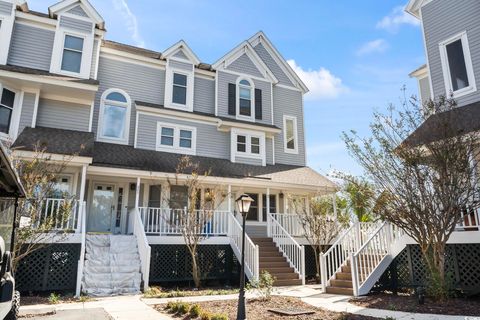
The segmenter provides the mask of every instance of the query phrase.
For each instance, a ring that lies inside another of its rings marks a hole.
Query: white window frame
[[[179,68],[173,67],[167,62],[166,73],[166,80],[165,91],[164,106],[167,108],[186,111],[193,112],[193,106],[194,84],[194,75],[193,64],[190,71]],[[173,81],[174,73],[185,75],[187,77],[186,100],[186,105],[175,103],[173,103]],[[168,59],[170,60],[177,61],[176,59]],[[185,63],[182,59],[181,62]]]
[[[262,165],[265,166],[266,164],[266,137],[264,132],[260,132],[247,130],[236,129],[232,129],[231,134],[231,161],[236,163],[236,157],[262,160]],[[246,136],[246,152],[239,152],[237,149],[237,136]],[[259,138],[260,146],[260,153],[256,154],[251,152],[251,141],[252,137]]]
[[[161,122],[157,122],[156,143],[156,151],[160,151],[173,153],[177,153],[191,155],[196,155],[197,128],[195,127],[180,125],[171,123]],[[169,146],[161,144],[161,132],[162,128],[169,128],[174,130],[173,141],[173,146]],[[191,148],[180,147],[180,130],[191,131],[192,133],[191,143]]]
[[[60,67],[62,72],[65,73],[69,73],[73,75],[78,75],[81,71],[84,53],[86,36],[82,35],[83,36],[74,35],[69,32],[65,32],[64,34],[64,38],[62,50]],[[65,48],[65,44],[67,35],[68,36],[75,38],[82,39],[82,50],[80,51],[81,55],[80,68],[80,72],[78,73],[72,71],[64,70],[62,69],[63,61],[65,50],[75,52],[80,52],[77,50],[69,48]]]
[[[286,153],[293,154],[297,154],[299,153],[298,128],[297,117],[288,115],[284,115],[283,118],[283,128],[284,152]],[[287,147],[287,121],[290,121],[289,120],[293,121],[293,131],[294,136],[295,148],[291,149]]]
[[[8,134],[6,133],[0,132],[0,138],[5,140],[8,139],[15,139],[18,134],[19,124],[21,113],[21,106],[23,102],[21,96],[23,96],[23,92],[14,88],[4,85],[0,82],[0,102],[3,93],[3,89],[6,89],[15,93],[14,103],[13,106],[11,118],[9,126]]]
[[[245,77],[239,77],[236,82],[236,119],[241,120],[249,121],[251,122],[255,122],[255,85],[252,79]],[[243,80],[247,80],[250,84],[250,88],[251,106],[251,115],[249,116],[241,115],[240,112],[240,87],[244,87],[245,88],[246,87],[242,85],[239,83]]]
[[[97,141],[108,142],[120,144],[128,144],[129,140],[130,125],[131,113],[131,98],[124,90],[116,88],[111,88],[103,92],[100,100],[99,119],[97,129]],[[121,138],[106,137],[102,135],[103,130],[103,126],[104,110],[106,102],[106,97],[110,94],[116,92],[121,94],[125,97],[127,101],[126,103],[115,101],[109,101],[108,105],[118,106],[127,108],[126,113],[124,136]]]
[[[90,78],[94,41],[93,27],[91,33],[83,33],[79,31],[72,30],[64,27],[60,27],[60,23],[61,17],[58,17],[57,27],[54,42],[50,71],[52,73],[60,74],[74,77],[78,77],[88,79]],[[84,39],[83,46],[81,64],[80,72],[78,73],[61,70],[64,48],[65,39],[67,35]],[[75,17],[75,19],[79,19],[82,17]]]
[[[12,34],[13,32],[14,20],[15,4],[13,4],[12,9],[12,13],[9,15],[0,15],[0,39],[3,41],[0,44],[0,64],[7,64],[8,57],[11,41]]]
[[[467,34],[468,32],[464,31],[445,40],[440,42],[439,46],[443,72],[444,80],[446,91],[446,96],[449,97],[452,93],[454,98],[457,98],[476,91],[477,90],[469,46]],[[453,92],[452,80],[450,76],[450,67],[448,62],[448,58],[446,46],[458,40],[461,40],[463,51],[469,86],[458,90]]]

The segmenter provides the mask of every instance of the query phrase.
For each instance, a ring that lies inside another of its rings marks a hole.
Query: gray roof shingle
[[[33,75],[48,77],[52,79],[63,80],[75,83],[94,85],[98,85],[100,81],[92,79],[82,79],[51,73],[47,71],[36,69],[18,66],[8,65],[0,65],[0,70],[2,70],[20,73],[26,74]]]

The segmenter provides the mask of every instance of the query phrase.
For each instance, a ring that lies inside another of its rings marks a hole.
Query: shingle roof
[[[480,131],[480,101],[466,106],[458,107],[452,110],[437,113],[432,115],[409,136],[403,143],[404,144],[410,146],[417,146],[446,138],[473,132]],[[448,124],[448,128],[444,128],[446,124]]]
[[[47,71],[36,69],[24,67],[9,65],[0,65],[0,70],[2,70],[20,73],[32,75],[35,75],[47,77],[54,79],[67,81],[81,84],[85,84],[98,85],[100,81],[92,79],[82,79],[51,73]]]
[[[161,52],[159,52],[151,50],[124,44],[109,40],[103,40],[103,46],[105,47],[114,49],[134,54],[140,55],[145,57],[154,59],[161,60]]]
[[[68,130],[39,127],[34,129],[26,127],[14,144],[14,148],[22,150],[33,150],[37,141],[47,148],[47,152],[70,155],[78,151],[80,144],[85,146],[79,155],[93,157],[92,165],[104,167],[110,167],[148,171],[171,173],[175,173],[178,162],[182,155],[171,153],[149,150],[137,149],[131,146],[98,142],[94,142],[93,133],[80,132]],[[279,183],[290,184],[296,184],[311,188],[332,190],[337,188],[332,182],[308,167],[279,164],[273,165],[261,166],[233,163],[226,159],[195,156],[190,156],[193,162],[198,163],[202,172],[210,171],[210,176],[228,178],[256,178]]]

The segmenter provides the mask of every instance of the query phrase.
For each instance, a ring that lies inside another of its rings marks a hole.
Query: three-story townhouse
[[[66,227],[74,231],[70,236],[44,250],[28,261],[38,263],[45,272],[35,275],[46,281],[32,281],[32,275],[19,269],[19,278],[24,277],[25,290],[75,289],[95,294],[138,292],[141,281],[145,289],[150,282],[189,280],[191,276],[186,263],[188,256],[181,233],[166,217],[188,206],[187,190],[181,185],[171,185],[180,158],[186,154],[205,171],[212,171],[204,180],[207,191],[209,185],[221,188],[226,196],[213,216],[208,234],[200,249],[212,279],[230,279],[236,270],[232,266],[240,253],[239,235],[241,230],[235,208],[235,198],[247,192],[254,200],[248,215],[247,233],[252,239],[272,241],[272,231],[276,213],[295,214],[289,199],[335,192],[334,184],[307,166],[306,157],[303,98],[308,89],[262,31],[239,45],[213,64],[203,63],[183,40],[162,52],[158,52],[106,40],[105,21],[87,0],[64,0],[48,8],[48,14],[31,11],[24,0],[0,0],[0,128],[2,140],[11,142],[17,155],[27,158],[34,156],[36,148],[44,148],[52,159],[61,162],[68,158],[68,165],[57,184],[57,189],[75,195],[77,202]],[[285,231],[296,251],[295,255],[277,248],[273,258],[277,262],[270,270],[278,275],[277,284],[298,284],[305,279],[304,239],[292,237]],[[258,277],[261,260],[258,247],[249,237],[246,266],[248,278]],[[52,262],[55,250],[64,254],[64,270],[54,277],[43,264]],[[123,261],[114,271],[106,271],[109,262],[100,253],[106,248],[120,256],[114,260]],[[62,202],[53,197],[45,206],[45,215],[51,214]]]

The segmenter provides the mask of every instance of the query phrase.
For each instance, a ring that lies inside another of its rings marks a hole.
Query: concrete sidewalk
[[[122,296],[103,298],[99,298],[98,300],[84,303],[69,303],[54,305],[42,305],[24,306],[19,309],[22,315],[32,314],[34,315],[54,311],[56,312],[68,310],[75,310],[94,309],[103,308],[113,319],[120,320],[129,320],[133,319],[150,320],[171,320],[173,319],[158,312],[140,300],[141,296],[141,295],[134,296]]]

